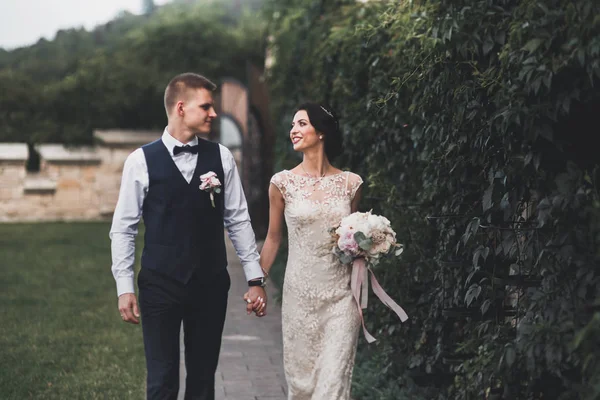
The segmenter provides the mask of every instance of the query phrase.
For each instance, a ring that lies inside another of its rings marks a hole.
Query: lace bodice
[[[332,200],[352,200],[357,190],[363,182],[359,175],[347,171],[319,178],[314,178],[293,173],[287,170],[283,170],[272,177],[271,181],[282,193],[286,201],[296,198],[301,198],[316,202],[320,202]]]
[[[360,176],[350,172],[343,172],[321,178],[313,178],[292,173],[288,169],[274,175],[271,181],[282,193],[285,203],[285,218],[288,230],[290,249],[294,248],[299,249],[310,245],[315,251],[317,247],[324,245],[329,236],[328,230],[339,223],[344,216],[350,214],[351,208],[351,202],[363,181]]]

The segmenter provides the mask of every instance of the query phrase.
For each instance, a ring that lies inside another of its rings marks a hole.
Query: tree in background
[[[153,0],[143,0],[142,10],[143,14],[147,15],[151,15],[155,11],[156,7]]]
[[[191,4],[170,4],[156,8],[150,16],[136,16],[126,13],[91,32],[75,29],[60,31],[53,41],[40,40],[35,46],[0,52],[0,82],[3,90],[0,94],[0,140],[32,143],[57,142],[72,144],[92,143],[92,129],[120,128],[129,129],[162,129],[166,122],[162,101],[165,84],[176,74],[187,71],[199,72],[216,81],[223,77],[232,77],[244,82],[246,78],[246,61],[262,65],[264,54],[262,20],[251,13],[231,14],[228,2],[200,2]]]

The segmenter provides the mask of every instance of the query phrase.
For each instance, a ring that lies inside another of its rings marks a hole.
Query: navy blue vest
[[[224,204],[223,198],[225,187],[224,173],[218,144],[200,139],[197,165],[189,184],[178,169],[163,142],[160,139],[142,147],[148,168],[149,180],[149,189],[144,201],[142,215],[145,226],[144,247],[141,260],[142,268],[148,268],[166,275],[183,283],[187,283],[195,271],[199,270],[202,275],[210,275],[222,270],[227,264],[224,236],[223,214]],[[210,171],[216,173],[222,185],[220,194],[214,194],[215,207],[212,206],[208,192],[200,190],[200,175]]]

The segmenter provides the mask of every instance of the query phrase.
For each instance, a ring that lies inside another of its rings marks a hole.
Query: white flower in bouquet
[[[380,232],[389,231],[393,232],[391,229],[391,225],[389,220],[385,217],[369,213],[368,212],[367,218],[369,226],[372,232]]]

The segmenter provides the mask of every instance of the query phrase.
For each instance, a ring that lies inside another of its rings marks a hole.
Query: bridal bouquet
[[[376,339],[369,334],[365,327],[362,310],[367,308],[369,272],[372,279],[373,291],[382,302],[396,313],[403,323],[408,317],[404,310],[393,301],[380,285],[372,272],[371,267],[377,264],[381,257],[393,253],[398,257],[402,252],[404,247],[396,242],[396,234],[392,228],[389,220],[383,216],[376,215],[369,212],[364,213],[356,212],[343,218],[339,225],[331,230],[333,246],[333,252],[342,264],[352,264],[352,272],[351,287],[362,321],[363,331],[368,342],[372,342]]]
[[[339,226],[335,230],[334,238],[336,241],[334,252],[342,264],[350,264],[357,258],[361,257],[373,265],[377,264],[379,258],[395,250],[395,255],[398,256],[402,253],[404,247],[396,242],[396,234],[391,227],[390,221],[385,217],[369,213],[356,212],[343,218]]]

